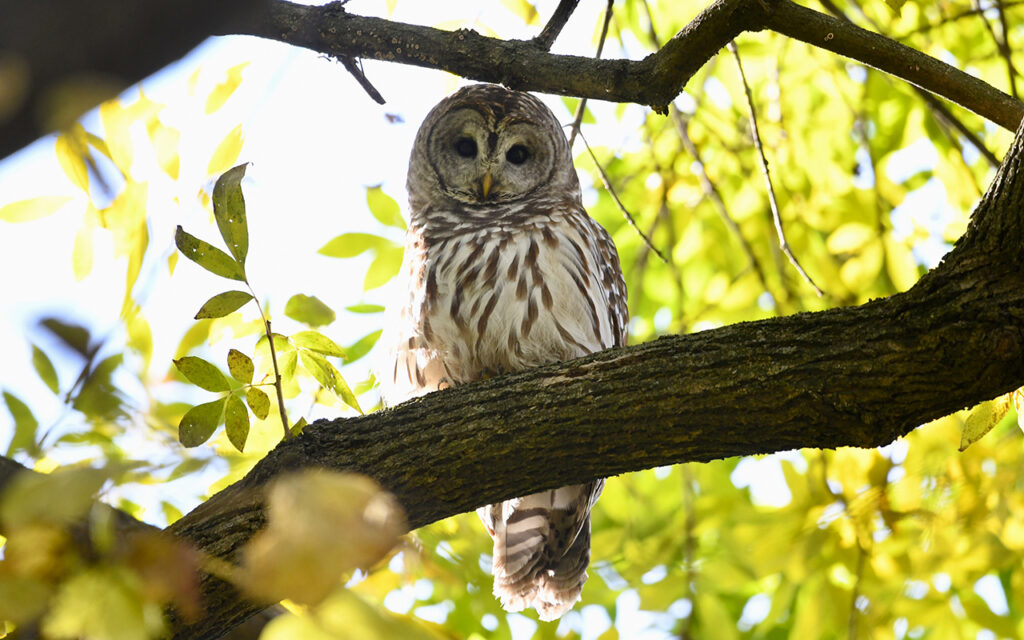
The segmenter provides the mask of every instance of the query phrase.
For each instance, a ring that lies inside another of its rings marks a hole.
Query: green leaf
[[[201,319],[218,318],[226,316],[240,308],[254,298],[251,294],[247,292],[232,290],[215,295],[205,302],[195,316],[195,319]]]
[[[345,351],[330,339],[319,332],[313,331],[302,331],[291,336],[291,340],[294,345],[326,355],[345,358]]]
[[[255,416],[261,420],[265,420],[269,414],[270,402],[268,395],[261,389],[254,387],[250,387],[246,393],[246,401]]]
[[[11,223],[23,223],[49,216],[57,211],[73,199],[68,196],[41,196],[18,201],[0,207],[0,220]]]
[[[379,313],[385,311],[385,307],[381,305],[371,304],[358,304],[346,307],[346,310],[353,313],[368,314]]]
[[[321,254],[329,257],[342,258],[351,258],[373,249],[378,249],[395,243],[383,237],[366,233],[346,233],[335,237],[317,251]]]
[[[40,324],[60,339],[66,345],[81,355],[87,356],[89,352],[90,333],[85,327],[65,322],[59,319],[50,317],[43,319]]]
[[[195,447],[207,441],[223,418],[227,395],[217,400],[192,407],[183,417],[179,425],[179,441],[186,447]]]
[[[59,393],[59,381],[56,370],[48,356],[39,348],[32,343],[32,363],[38,375],[51,391],[56,394]]]
[[[232,129],[218,145],[210,159],[207,170],[207,175],[218,175],[226,171],[235,164],[240,153],[243,142],[242,127],[240,123],[239,125]]]
[[[335,369],[323,356],[316,353],[305,350],[300,350],[299,355],[302,365],[306,371],[310,373],[317,382],[323,387],[330,390],[334,388],[335,382],[334,377]]]
[[[215,219],[221,234],[229,250],[243,269],[248,249],[248,236],[245,204],[240,183],[245,174],[247,164],[241,164],[229,170],[219,177],[215,185],[212,197]]]
[[[336,318],[335,312],[318,298],[314,296],[308,296],[301,294],[296,294],[291,297],[286,304],[284,311],[286,316],[304,324],[314,327],[324,326],[333,322]]]
[[[180,225],[176,229],[175,240],[176,246],[183,255],[205,269],[219,276],[240,281],[246,281],[244,269],[230,256],[224,252],[184,231]]]
[[[370,290],[381,286],[385,284],[399,273],[403,257],[403,250],[399,247],[384,247],[379,250],[367,271],[364,281],[364,290]]]
[[[239,452],[243,451],[250,429],[250,425],[248,412],[240,399],[234,395],[227,396],[225,411],[225,420],[226,432],[229,440],[232,444]]]
[[[292,427],[290,431],[295,436],[301,435],[304,429],[308,424],[305,417],[300,417]]]
[[[10,443],[6,455],[10,456],[19,451],[35,452],[36,448],[36,434],[39,424],[29,407],[19,398],[4,390],[3,397],[8,409],[14,420],[14,435]]]
[[[251,384],[254,372],[254,365],[252,360],[246,354],[234,349],[230,349],[227,357],[227,361],[230,374],[238,381],[244,384]]]
[[[186,356],[179,359],[173,360],[174,365],[189,381],[203,389],[213,392],[221,392],[230,390],[230,386],[226,378],[217,367],[201,358],[193,356]]]
[[[380,186],[376,186],[367,188],[367,204],[373,216],[384,225],[400,229],[405,230],[406,226],[405,222],[401,216],[400,207],[395,200],[383,192]]]
[[[347,362],[353,362],[365,356],[373,347],[382,334],[382,330],[377,330],[361,338],[350,346],[345,348],[347,356]]]
[[[325,388],[333,392],[345,403],[362,413],[357,400],[338,370],[322,355],[305,350],[299,350],[299,357],[304,368]]]

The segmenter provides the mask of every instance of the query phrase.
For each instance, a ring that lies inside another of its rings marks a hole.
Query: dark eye
[[[477,154],[477,146],[474,140],[467,138],[459,138],[456,142],[454,147],[456,151],[461,157],[468,158],[474,158]]]
[[[516,144],[509,148],[506,154],[506,160],[516,165],[522,165],[529,157],[529,151],[524,145]]]

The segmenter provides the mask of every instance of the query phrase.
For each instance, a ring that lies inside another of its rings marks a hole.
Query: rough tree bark
[[[24,78],[28,85],[15,107],[0,102],[0,157],[10,154],[45,132],[36,118],[54,88],[64,81],[85,74],[98,74],[127,85],[177,59],[209,35],[247,34],[277,40],[337,57],[375,94],[351,59],[362,57],[446,70],[466,78],[506,84],[512,88],[648,105],[662,113],[693,75],[727,43],[745,31],[770,30],[870,65],[972,110],[1012,132],[1024,116],[1024,104],[957,69],[878,34],[786,0],[716,0],[657,52],[640,61],[608,60],[549,54],[551,31],[531,41],[503,41],[468,30],[448,31],[347,14],[341,1],[313,7],[277,0],[202,2],[103,0],[83,4],[72,0],[47,0],[16,4],[0,24],[0,79]],[[9,75],[16,68],[28,72]]]
[[[310,424],[302,436],[281,444],[245,477],[177,521],[168,531],[213,556],[231,561],[265,521],[263,490],[270,480],[289,470],[318,467],[367,473],[398,496],[414,528],[503,498],[656,466],[805,447],[882,446],[925,422],[1024,385],[1024,276],[1020,267],[1024,250],[1024,127],[974,214],[969,229],[942,263],[907,292],[854,307],[741,324],[686,336],[675,336],[440,392],[367,417]],[[212,638],[224,633],[262,607],[243,598],[226,582],[204,575],[203,594],[206,616],[190,624],[175,621],[175,638]],[[335,35],[304,27],[279,38],[303,45]],[[460,60],[471,54],[457,43],[458,32],[435,45],[454,48]],[[1005,124],[1020,122],[1020,104],[1013,102]],[[624,73],[608,66],[602,79],[612,83]],[[0,489],[11,474],[10,463],[0,466]],[[743,0],[723,0],[712,7],[739,7]],[[539,56],[532,64],[546,66],[555,58]],[[339,26],[351,20],[333,7]],[[365,49],[347,49],[334,54],[365,54]],[[784,2],[763,2],[764,7],[781,7]]]

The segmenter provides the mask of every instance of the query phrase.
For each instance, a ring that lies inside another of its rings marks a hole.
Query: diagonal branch
[[[344,13],[334,3],[321,7],[297,5],[281,0],[265,0],[241,21],[229,25],[221,34],[239,33],[269,38],[332,55],[361,57],[444,70],[477,81],[501,83],[516,89],[648,105],[663,114],[691,77],[726,44],[743,32],[768,29],[870,65],[959,104],[1013,131],[1024,116],[1023,104],[975,77],[893,40],[786,0],[715,0],[659,50],[640,61],[591,59],[578,56],[552,55],[531,42],[498,40],[464,29],[453,32]]]

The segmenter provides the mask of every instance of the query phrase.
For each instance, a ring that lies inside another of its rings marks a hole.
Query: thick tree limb
[[[314,7],[273,0],[245,3],[235,0],[212,4],[161,1],[140,4],[129,0],[104,0],[86,5],[68,0],[49,0],[18,4],[19,9],[0,22],[0,43],[8,58],[0,58],[0,74],[11,61],[28,69],[28,87],[15,106],[0,104],[0,157],[7,155],[46,131],[35,118],[56,85],[68,78],[96,72],[126,86],[183,55],[208,35],[248,34],[285,42],[347,60],[370,58],[445,70],[475,80],[502,83],[518,89],[648,105],[663,113],[693,75],[727,43],[745,31],[768,29],[870,65],[957,103],[1012,131],[1024,116],[1024,104],[972,76],[892,40],[786,0],[716,0],[657,52],[639,61],[594,59],[550,54],[535,41],[501,41],[466,29],[453,32],[348,14],[339,2]],[[562,2],[551,24],[554,29],[573,2]]]
[[[694,74],[723,47],[742,32],[768,29],[870,65],[957,103],[1013,131],[1024,116],[1024,104],[968,74],[888,38],[786,0],[716,0],[657,52],[639,61],[594,59],[548,53],[531,42],[502,40],[482,36],[468,29],[452,32],[345,13],[336,3],[320,7],[309,7],[278,0],[268,0],[242,22],[229,25],[225,33],[242,33],[273,39],[332,55],[364,57],[444,70],[474,80],[501,83],[516,89],[648,105],[662,113]]]

